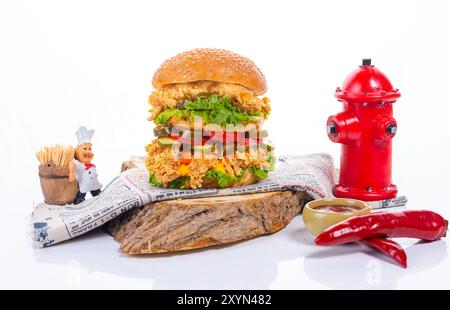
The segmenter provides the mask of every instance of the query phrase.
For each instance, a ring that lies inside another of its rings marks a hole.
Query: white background
[[[331,153],[338,163],[340,146],[328,140],[324,127],[327,116],[342,110],[333,96],[335,89],[351,71],[359,65],[362,57],[370,57],[403,94],[393,109],[400,128],[394,140],[393,178],[402,193],[408,195],[410,209],[425,208],[435,210],[450,218],[450,206],[447,199],[448,185],[450,78],[450,8],[445,1],[127,1],[2,1],[0,5],[0,80],[1,202],[0,288],[351,288],[450,288],[450,264],[447,241],[416,245],[414,240],[400,240],[409,255],[409,266],[407,271],[356,245],[326,249],[315,247],[299,216],[284,230],[274,235],[244,242],[231,246],[176,255],[132,258],[119,253],[117,243],[101,232],[43,250],[33,249],[27,232],[29,215],[34,204],[42,200],[34,152],[43,145],[58,143],[75,143],[75,130],[82,124],[97,131],[94,137],[95,162],[104,185],[118,174],[121,162],[132,155],[144,154],[143,146],[152,139],[152,124],[146,121],[152,74],[163,60],[179,52],[196,47],[220,47],[237,52],[254,60],[266,75],[273,111],[266,126],[279,154]]]

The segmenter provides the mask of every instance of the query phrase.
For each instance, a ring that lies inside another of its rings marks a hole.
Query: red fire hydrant
[[[397,130],[397,124],[393,116],[393,104],[400,96],[398,89],[394,89],[391,83],[385,75],[371,64],[371,59],[363,59],[362,65],[347,77],[341,88],[336,89],[335,95],[343,104],[344,111],[338,114],[329,117],[327,121],[327,135],[334,142],[342,144],[341,154],[339,183],[334,187],[333,192],[336,197],[346,197],[369,201],[386,199],[395,197],[397,193],[397,187],[391,183],[392,139],[395,135]]]

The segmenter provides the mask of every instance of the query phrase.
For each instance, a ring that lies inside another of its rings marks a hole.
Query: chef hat
[[[78,141],[77,146],[78,146],[85,143],[91,143],[92,137],[94,133],[94,130],[87,130],[87,128],[83,126],[80,126],[76,132],[77,139]]]

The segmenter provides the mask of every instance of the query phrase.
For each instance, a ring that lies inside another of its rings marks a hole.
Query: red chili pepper
[[[315,242],[318,245],[335,245],[347,243],[375,237],[403,237],[416,238],[429,241],[437,240],[445,236],[447,229],[448,223],[442,216],[432,211],[420,210],[410,210],[401,212],[379,212],[353,217],[330,227],[316,237]]]
[[[365,245],[375,249],[385,254],[390,257],[395,261],[405,268],[407,267],[407,256],[404,250],[401,245],[394,241],[390,239],[377,237],[360,241]]]
[[[180,158],[179,160],[180,164],[185,165],[189,164],[191,161],[191,159],[187,158]]]

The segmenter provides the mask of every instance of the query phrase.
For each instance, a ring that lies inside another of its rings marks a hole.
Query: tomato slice
[[[183,144],[189,145],[203,145],[210,139],[207,137],[202,137],[200,144],[198,143],[196,144],[194,140],[194,138],[189,137],[185,137],[177,135],[169,135],[170,138],[179,142]]]
[[[239,146],[255,146],[261,143],[262,141],[262,139],[260,138],[245,138],[236,144]]]
[[[171,139],[178,140],[181,136],[177,134],[169,134],[169,136]]]
[[[221,133],[217,132],[212,135],[211,138],[213,141],[220,142],[224,144],[231,143],[235,143],[245,138],[245,133],[243,132],[238,132],[234,131],[236,132],[223,132]]]
[[[240,146],[256,145],[262,142],[262,138],[246,138],[244,132],[222,132],[221,134],[218,132],[210,132],[208,136],[203,136],[201,141],[201,145],[206,144],[210,139],[214,142],[219,142],[225,144],[230,144],[234,143]],[[191,145],[198,145],[194,141],[193,137],[185,137],[175,134],[170,134],[169,136],[171,139],[179,141],[181,143]]]

